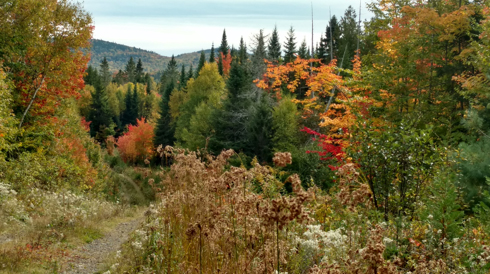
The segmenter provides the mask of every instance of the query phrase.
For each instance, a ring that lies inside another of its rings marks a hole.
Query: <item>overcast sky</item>
[[[154,51],[165,56],[197,51],[210,48],[213,41],[216,47],[220,45],[223,29],[226,29],[229,44],[237,47],[242,36],[248,45],[253,37],[261,28],[267,34],[272,32],[275,24],[278,29],[282,45],[288,30],[293,25],[299,45],[305,38],[309,46],[311,42],[311,1],[297,0],[228,0],[181,0],[177,1],[157,0],[85,0],[83,4],[86,10],[92,15],[95,25],[94,38]],[[314,37],[315,43],[324,32],[329,18],[329,11],[339,19],[350,4],[358,11],[359,7],[359,0],[326,1],[313,0],[314,28]],[[366,7],[366,0],[362,0],[362,15],[363,20],[371,16]]]

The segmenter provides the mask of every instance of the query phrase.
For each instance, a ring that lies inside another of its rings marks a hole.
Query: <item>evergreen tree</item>
[[[205,62],[205,54],[203,49],[201,52],[201,54],[198,65],[196,72],[196,75],[193,77],[196,78],[199,76],[199,73],[204,66]]]
[[[223,55],[227,55],[230,49],[230,47],[228,45],[226,34],[225,28],[223,32],[221,44],[218,52],[224,53],[223,54]]]
[[[136,65],[132,57],[130,57],[130,59],[126,65],[125,72],[128,78],[128,81],[134,83],[135,83],[136,77]]]
[[[264,60],[267,55],[265,43],[266,38],[264,34],[262,28],[258,34],[254,36],[254,40],[253,42],[254,46],[253,53],[251,57],[251,72],[252,78],[257,79],[262,77],[266,70],[266,66]],[[254,83],[251,83],[253,92],[256,96],[255,100],[257,104],[261,99],[262,89],[258,88]]]
[[[340,27],[339,25],[341,35],[338,42],[339,57],[338,63],[338,67],[342,63],[343,68],[352,68],[352,63],[351,61],[354,57],[357,46],[358,32],[356,20],[356,12],[352,6],[349,6],[340,21]],[[344,58],[343,63],[342,58]]]
[[[146,94],[149,95],[151,94],[151,79],[146,77],[145,76],[146,80]]]
[[[179,89],[183,89],[181,88],[185,87],[187,80],[187,75],[185,71],[185,66],[186,65],[182,64],[181,72],[180,74]]]
[[[325,39],[324,38],[322,34],[321,36],[319,46],[317,47],[316,54],[316,58],[321,59],[322,63],[324,64],[328,64],[326,60],[327,57],[326,54],[328,48],[326,45]]]
[[[141,59],[139,59],[137,65],[136,64],[135,75],[135,82],[139,83],[143,83],[144,81],[144,70],[143,65]]]
[[[174,135],[175,131],[175,126],[171,118],[169,104],[171,94],[174,89],[174,82],[170,82],[163,94],[160,103],[160,118],[158,119],[156,127],[155,126],[154,144],[157,148],[160,144],[164,147],[168,145],[173,145],[175,139]]]
[[[276,62],[278,62],[281,56],[281,47],[277,30],[277,26],[275,26],[270,40],[269,39],[268,50],[268,55],[269,61]]]
[[[115,77],[114,76],[113,83],[115,83],[119,85],[124,85],[122,84],[126,83],[127,76],[125,74],[122,70],[119,70]]]
[[[168,85],[172,82],[175,87],[179,77],[179,73],[177,67],[177,63],[175,59],[174,55],[172,55],[171,59],[167,65],[167,67],[164,71],[161,77],[160,82],[160,94],[163,94],[167,88]]]
[[[134,87],[131,99],[131,113],[130,111],[131,119],[130,124],[135,125],[136,125],[136,119],[140,118],[140,109],[139,111],[140,99],[137,90],[137,84],[135,84]]]
[[[133,112],[134,114],[133,105],[131,85],[128,84],[128,86],[126,94],[124,99],[125,103],[125,108],[122,117],[121,122],[123,127],[129,124],[131,124],[133,118],[132,117]]]
[[[223,56],[220,51],[218,59],[218,71],[221,76],[225,75],[224,74],[223,67]]]
[[[232,47],[230,51],[230,54],[233,60],[233,58],[238,58],[238,51],[232,44]]]
[[[273,132],[272,103],[267,94],[262,94],[258,103],[254,104],[248,124],[247,130],[248,134],[248,154],[257,156],[260,161],[270,161],[272,154],[272,142]]]
[[[104,88],[99,80],[95,84],[95,90],[92,94],[92,100],[90,112],[88,121],[91,121],[90,128],[90,132],[92,137],[96,137],[97,141],[102,142],[105,140],[106,135],[104,131],[107,129],[109,130],[112,123],[111,115],[111,111],[109,107],[108,97],[106,93]]]
[[[330,63],[333,59],[337,58],[338,52],[338,44],[340,37],[340,32],[336,16],[334,15],[331,19],[326,29],[325,37],[324,41],[324,45],[326,48],[325,56],[324,61],[326,64]]]
[[[191,78],[195,78],[194,77],[193,65],[191,64],[188,72],[187,75],[186,81],[190,80]]]
[[[111,75],[109,69],[109,64],[106,58],[105,56],[100,66],[101,68],[101,74],[100,72],[101,82],[102,86],[105,87],[110,84],[111,80]]]
[[[307,47],[306,39],[304,39],[298,51],[298,54],[300,58],[305,59],[309,59],[310,57],[309,49]]]
[[[227,83],[228,97],[223,103],[223,107],[215,111],[212,116],[212,123],[215,133],[210,141],[210,147],[213,152],[218,153],[224,149],[232,148],[236,151],[242,151],[246,149],[247,145],[247,123],[249,107],[251,102],[247,97],[247,93],[249,92],[251,79],[249,74],[246,69],[244,64],[240,64],[237,59],[233,59],[231,66]]]
[[[209,63],[211,63],[215,62],[215,53],[214,42],[212,45],[209,61]]]
[[[84,76],[84,80],[85,84],[94,86],[94,88],[99,81],[99,77],[97,69],[92,67],[93,66],[89,65],[86,71],[87,74]]]
[[[242,63],[243,63],[248,59],[247,48],[247,47],[243,40],[243,37],[241,37],[240,42],[240,44],[238,52],[239,61]]]
[[[285,48],[284,53],[284,62],[286,63],[293,62],[295,59],[295,54],[297,53],[296,46],[294,30],[292,26],[291,26],[289,31],[288,32],[285,44],[284,45]]]

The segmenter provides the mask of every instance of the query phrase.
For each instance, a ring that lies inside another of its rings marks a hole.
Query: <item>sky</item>
[[[326,1],[282,0],[182,0],[176,1],[158,0],[85,0],[82,4],[87,12],[91,14],[95,27],[93,38],[153,51],[165,56],[175,55],[209,49],[214,42],[215,47],[219,47],[224,29],[226,30],[228,44],[238,47],[241,36],[249,46],[254,35],[262,28],[265,34],[270,34],[276,25],[282,45],[291,25],[295,30],[298,46],[305,38],[309,46],[311,42],[311,6],[313,6],[314,30],[314,38],[315,44],[324,32],[329,19],[329,14],[334,15],[339,19],[350,4],[359,11],[359,0]],[[361,19],[366,19],[371,16],[366,7],[366,0],[362,0]]]

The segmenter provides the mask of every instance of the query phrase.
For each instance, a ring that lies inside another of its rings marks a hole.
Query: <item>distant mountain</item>
[[[154,52],[137,48],[114,43],[96,39],[92,39],[91,58],[89,65],[98,68],[104,57],[106,57],[111,71],[116,72],[120,70],[124,70],[127,63],[131,56],[134,60],[136,63],[141,58],[145,71],[153,75],[158,75],[161,70],[165,69],[171,57],[163,56]],[[194,69],[197,67],[200,56],[200,51],[196,52],[182,54],[175,56],[179,68],[183,63],[188,71],[190,64],[193,64]],[[211,50],[205,50],[206,58],[209,58]]]

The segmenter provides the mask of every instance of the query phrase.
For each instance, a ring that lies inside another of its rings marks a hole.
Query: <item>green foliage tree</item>
[[[277,26],[275,26],[268,44],[268,57],[269,61],[277,62],[280,60],[281,54],[281,45],[279,41],[279,37],[277,29]]]
[[[238,53],[239,59],[240,62],[243,63],[248,59],[247,47],[244,41],[243,42],[243,37],[241,37],[240,42]]]
[[[272,103],[270,98],[266,94],[261,94],[260,101],[252,105],[250,119],[248,125],[248,155],[256,155],[260,161],[270,161],[272,156],[273,143],[272,142],[273,132]]]
[[[212,116],[212,122],[215,133],[210,140],[210,148],[214,153],[218,153],[222,150],[231,148],[238,152],[243,151],[247,148],[247,131],[250,101],[247,97],[250,92],[250,84],[251,78],[244,64],[240,64],[238,60],[234,59],[231,64],[229,75],[227,82],[228,97],[224,100],[222,108],[216,110]]]
[[[300,58],[305,59],[310,59],[310,52],[307,46],[306,39],[304,39],[299,49],[298,50],[298,54]]]
[[[351,5],[349,6],[341,18],[339,26],[340,31],[341,35],[338,41],[338,50],[339,54],[338,58],[345,58],[343,61],[343,68],[352,69],[352,62],[349,62],[354,59],[355,52],[357,48],[358,36],[357,19],[356,12]],[[337,64],[340,66],[340,63]],[[341,62],[341,60],[338,61]]]
[[[291,26],[288,32],[284,46],[284,62],[287,63],[292,62],[296,59],[295,57],[296,52],[297,54],[296,44],[295,40],[296,40],[293,27]]]
[[[223,55],[227,55],[230,49],[230,48],[227,41],[226,31],[224,28],[221,43],[221,44],[218,51],[219,53],[223,53]]]
[[[126,65],[125,72],[127,76],[129,82],[134,83],[136,82],[136,65],[132,57],[131,56],[127,64]]]
[[[112,79],[111,74],[109,68],[109,64],[106,58],[104,56],[104,58],[100,65],[101,69],[100,73],[101,81],[102,86],[105,87],[109,85],[111,83]]]
[[[85,84],[89,85],[94,86],[98,83],[100,77],[97,69],[92,67],[93,66],[89,66],[86,71],[86,75],[84,76],[84,80]]]
[[[175,140],[174,133],[175,135],[175,124],[172,120],[169,104],[170,100],[170,96],[175,87],[174,82],[170,82],[163,94],[159,105],[160,111],[159,110],[160,118],[157,120],[157,124],[155,128],[154,140],[153,141],[156,148],[160,145],[164,147],[168,145],[173,145]]]
[[[187,80],[187,75],[185,70],[185,66],[186,65],[182,64],[180,75],[179,85],[179,89],[183,89],[181,88],[185,87]]]
[[[92,102],[89,116],[90,126],[90,130],[91,136],[95,137],[100,142],[104,142],[106,137],[112,133],[113,125],[112,117],[107,94],[106,95],[105,89],[99,81],[95,86],[95,91],[92,95]]]
[[[205,62],[206,62],[205,59],[205,54],[203,50],[202,49],[198,65],[195,76],[192,78],[197,78],[199,75],[199,73],[204,66]]]
[[[209,59],[209,63],[214,63],[215,61],[215,53],[214,42],[212,45]]]
[[[175,136],[178,142],[183,146],[189,148],[196,149],[197,147],[202,148],[206,145],[206,140],[212,136],[208,135],[213,133],[201,130],[211,128],[211,124],[208,107],[215,109],[220,107],[222,97],[225,93],[225,84],[223,79],[219,73],[216,63],[206,63],[199,75],[194,81],[189,81],[186,88],[188,93],[179,107],[179,115],[176,124]],[[199,114],[206,114],[205,121],[198,117],[195,110],[201,105]],[[191,123],[191,121],[199,121],[199,123],[195,122]]]
[[[144,71],[143,64],[141,60],[141,58],[139,58],[138,62],[135,69],[135,82],[138,83],[144,83]]]
[[[179,78],[179,73],[177,67],[177,63],[175,59],[174,55],[172,55],[171,59],[167,65],[167,67],[164,71],[161,77],[160,82],[160,94],[162,94],[166,91],[168,86],[172,84],[175,88],[177,86],[177,82]]]
[[[338,55],[340,34],[340,30],[336,16],[334,14],[330,20],[328,25],[326,28],[325,37],[323,41],[323,46],[325,49],[325,56],[326,57],[322,58],[325,64],[327,64],[331,62],[331,60],[336,59]]]
[[[292,100],[292,98],[288,97],[284,97],[279,103],[278,105],[273,108],[272,116],[272,120],[273,138],[272,136],[273,150],[275,152],[289,152],[293,151],[298,147],[300,143],[299,136],[299,115],[296,104]]]
[[[189,68],[189,70],[186,77],[186,83],[187,85],[187,81],[191,79],[191,78],[195,78],[193,69],[193,65],[191,64]]]

